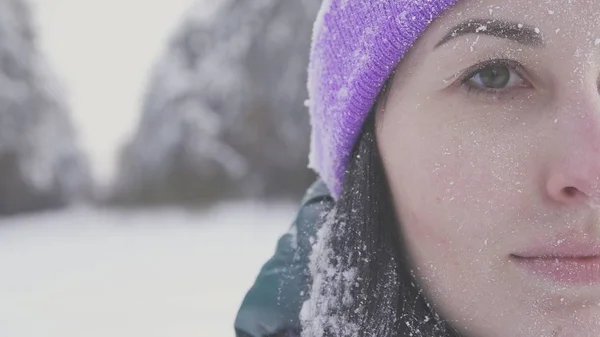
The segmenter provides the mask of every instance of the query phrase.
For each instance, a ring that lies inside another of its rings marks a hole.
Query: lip
[[[517,256],[513,256],[513,260],[521,267],[532,273],[536,276],[551,280],[552,281],[565,284],[582,285],[595,285],[600,284],[600,256],[574,257],[543,257],[525,258]]]
[[[511,255],[512,261],[522,268],[536,276],[558,283],[574,285],[596,285],[600,284],[600,241],[593,242],[588,240],[582,240],[574,238],[565,238],[567,239],[552,240],[550,244],[546,243],[524,251]]]

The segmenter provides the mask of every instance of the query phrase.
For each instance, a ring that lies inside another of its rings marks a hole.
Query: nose
[[[560,159],[555,162],[547,179],[546,184],[547,194],[556,202],[569,205],[579,204],[600,205],[600,99],[597,95],[595,100],[588,100],[585,111],[581,109],[570,109],[569,113],[562,114],[565,128],[558,132],[563,134],[557,146],[552,150]],[[583,99],[576,105],[581,108]]]
[[[548,195],[554,200],[562,204],[571,205],[581,204],[596,205],[600,205],[600,168],[593,170],[587,170],[581,167],[576,167],[576,164],[566,164],[561,173],[552,174],[548,180],[546,186]]]

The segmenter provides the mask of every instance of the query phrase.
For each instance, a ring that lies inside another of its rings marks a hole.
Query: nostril
[[[574,187],[568,186],[570,187],[566,187],[563,189],[563,193],[568,197],[574,197],[577,195],[578,189]]]
[[[585,176],[578,174],[571,173],[567,174],[561,173],[555,173],[547,181],[545,186],[547,195],[552,200],[559,203],[573,205],[586,203],[592,197],[597,198],[600,203],[600,187],[596,193],[592,188],[592,181]]]

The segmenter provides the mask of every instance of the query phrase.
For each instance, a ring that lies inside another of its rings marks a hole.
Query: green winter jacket
[[[303,200],[298,214],[289,231],[279,239],[276,250],[272,258],[265,263],[253,285],[246,295],[236,317],[235,324],[236,337],[286,337],[299,336],[300,332],[299,314],[302,304],[307,297],[310,278],[308,267],[308,263],[311,246],[324,213],[331,209],[334,203],[326,186],[322,181],[317,181],[308,190]]]

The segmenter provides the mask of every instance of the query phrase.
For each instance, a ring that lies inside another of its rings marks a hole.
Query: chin
[[[536,324],[538,331],[533,331],[525,336],[560,337],[596,337],[600,336],[600,308],[597,304],[593,306],[573,309],[559,313],[554,317],[549,319],[547,315],[539,320],[546,322],[547,328],[543,326],[545,324]]]

